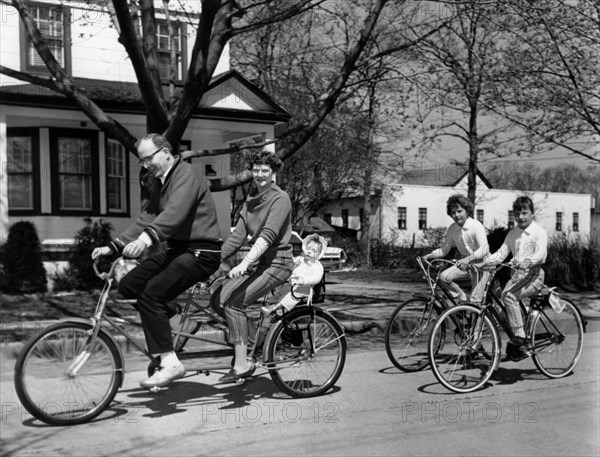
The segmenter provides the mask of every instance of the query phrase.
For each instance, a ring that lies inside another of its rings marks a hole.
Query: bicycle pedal
[[[156,386],[154,386],[149,389],[152,393],[156,393],[160,391],[160,387]]]

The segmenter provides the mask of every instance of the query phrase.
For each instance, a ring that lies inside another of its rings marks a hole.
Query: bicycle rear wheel
[[[429,364],[428,350],[427,350],[429,338],[434,325],[439,316],[438,310],[434,307],[433,303],[423,298],[413,298],[399,305],[393,312],[387,324],[385,331],[385,348],[390,361],[399,369],[406,372],[414,372],[422,370]]]
[[[574,304],[566,300],[561,299],[565,306],[561,312],[557,312],[550,306],[544,307],[535,318],[532,326],[533,332],[531,336],[534,351],[533,360],[537,368],[545,375],[551,378],[561,378],[572,372],[581,355],[583,342],[583,325],[581,317]]]
[[[54,425],[72,425],[87,422],[100,414],[112,401],[123,381],[123,364],[119,351],[112,339],[102,332],[91,344],[89,331],[93,328],[90,324],[71,322],[64,322],[49,326],[27,342],[16,361],[14,379],[16,392],[21,402],[28,412],[41,421]]]
[[[460,305],[445,311],[436,322],[430,336],[428,350],[432,369],[439,382],[451,391],[462,393],[472,392],[482,387],[491,377],[499,362],[500,354],[500,348],[497,330],[488,316],[479,308],[469,305]]]
[[[272,328],[271,335],[267,338],[266,359],[269,369],[271,378],[280,390],[293,397],[310,397],[322,394],[329,390],[335,384],[342,372],[345,364],[347,342],[342,328],[332,316],[319,308],[313,307],[303,307],[294,310]]]

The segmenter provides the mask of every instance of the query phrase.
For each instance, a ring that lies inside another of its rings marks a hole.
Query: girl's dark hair
[[[471,201],[465,196],[460,194],[454,194],[448,198],[447,203],[447,215],[451,216],[452,208],[461,206],[460,207],[464,208],[469,216],[472,216],[473,212],[473,205]]]
[[[533,213],[535,212],[533,202],[530,197],[526,196],[519,196],[514,202],[512,206],[514,212],[515,211],[519,211],[525,208],[527,208]]]
[[[260,149],[252,151],[248,159],[248,169],[250,169],[255,165],[269,165],[274,172],[278,172],[282,168],[283,162],[273,153],[269,151]]]

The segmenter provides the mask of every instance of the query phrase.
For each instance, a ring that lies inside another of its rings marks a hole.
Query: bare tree
[[[505,71],[489,77],[495,81],[494,106],[490,108],[503,115],[526,134],[531,151],[560,146],[595,163],[600,163],[600,158],[589,151],[598,150],[600,139],[600,6],[596,0],[551,0],[543,2],[526,2],[512,1],[503,3],[500,12],[510,18],[510,50],[505,55]]]
[[[480,154],[493,150],[498,138],[505,126],[488,122],[486,130],[482,130],[482,117],[490,113],[481,102],[489,92],[487,76],[497,64],[501,33],[490,20],[494,15],[494,2],[481,2],[477,0],[467,0],[459,2],[444,2],[444,14],[445,21],[440,32],[419,42],[413,49],[412,66],[406,66],[407,78],[416,108],[413,117],[413,127],[420,127],[421,147],[427,150],[442,137],[459,138],[468,148],[468,197],[475,203],[476,191],[476,174]]]
[[[120,42],[124,47],[134,68],[143,100],[147,108],[147,131],[163,132],[174,145],[178,145],[195,108],[205,93],[226,45],[235,37],[283,21],[292,20],[301,13],[322,4],[323,0],[262,1],[202,0],[202,9],[197,18],[192,18],[196,35],[185,82],[183,88],[168,97],[164,94],[158,70],[155,9],[153,0],[130,2],[123,0],[113,0],[107,9],[116,22]],[[119,141],[133,154],[135,139],[127,129],[108,115],[81,91],[67,72],[58,63],[28,10],[26,2],[19,0],[11,0],[11,4],[17,9],[30,39],[49,70],[51,77],[46,79],[5,67],[0,67],[0,72],[20,80],[44,86],[69,98],[102,130],[110,137]],[[388,0],[373,0],[364,14],[364,18],[358,30],[353,31],[352,43],[346,50],[317,105],[300,127],[295,129],[284,147],[277,152],[283,160],[292,156],[307,142],[335,106],[359,59]],[[224,190],[232,188],[250,180],[249,171],[211,181],[213,191]],[[207,155],[205,151],[196,151],[196,155]]]

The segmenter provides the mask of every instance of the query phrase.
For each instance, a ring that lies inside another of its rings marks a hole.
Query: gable
[[[267,94],[255,85],[247,80],[240,74],[234,70],[230,70],[214,77],[199,104],[201,106],[241,110],[247,110],[280,113],[286,113],[288,112],[277,103]]]
[[[209,89],[194,112],[193,117],[205,117],[246,118],[272,122],[286,122],[291,118],[290,114],[273,100],[270,96],[248,81],[240,74],[234,71],[229,71],[214,77],[209,85]],[[145,114],[146,110],[137,83],[79,78],[73,78],[74,82],[86,95],[103,109],[109,112],[123,112],[135,114]],[[9,105],[42,107],[79,110],[77,106],[63,95],[47,88],[32,84],[14,84],[0,87],[0,102]]]

